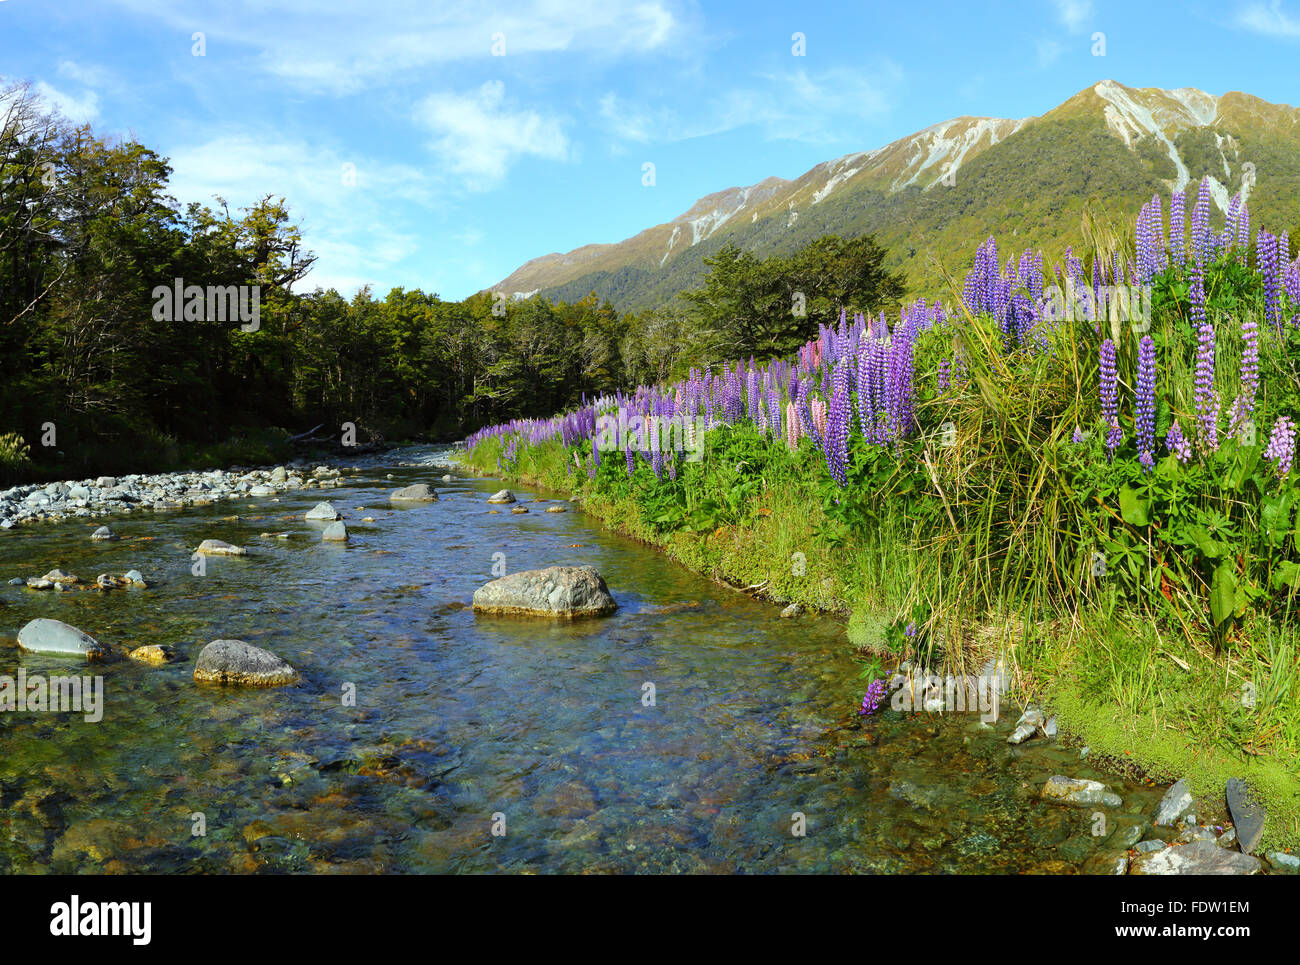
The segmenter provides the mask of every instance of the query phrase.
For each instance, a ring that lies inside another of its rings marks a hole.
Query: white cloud
[[[42,99],[69,120],[77,124],[89,123],[97,118],[99,111],[99,99],[97,94],[89,89],[79,96],[55,87],[44,81],[38,81],[33,88]]]
[[[797,140],[815,142],[831,142],[853,136],[855,123],[877,119],[892,107],[891,89],[901,80],[901,69],[886,61],[875,64],[870,72],[838,67],[813,76],[802,70],[762,76],[765,83],[762,87],[733,89],[724,95],[712,121],[706,121],[702,129],[692,130],[688,136],[723,131],[752,125],[760,127],[768,140]]]
[[[319,257],[315,267],[301,288],[336,286],[341,291],[356,288],[363,278],[396,278],[404,273],[402,267],[422,251],[418,222],[408,225],[394,217],[394,210],[407,210],[424,218],[444,195],[426,173],[411,166],[380,163],[367,158],[348,155],[326,146],[295,140],[277,140],[273,133],[247,130],[177,147],[169,151],[173,170],[169,190],[181,203],[198,202],[212,206],[214,194],[226,199],[233,213],[267,194],[286,198],[292,217],[302,230],[304,245]],[[344,164],[355,164],[355,186],[345,183]]]
[[[492,13],[474,0],[434,3],[424,0],[388,0],[381,15],[357,7],[355,0],[226,0],[199,11],[171,0],[114,0],[117,4],[186,32],[201,30],[206,34],[208,57],[242,55],[251,50],[261,70],[309,90],[344,93],[382,85],[419,68],[492,58],[493,35],[504,35],[505,59],[545,53],[580,53],[591,59],[612,61],[630,55],[675,49],[690,36],[682,15],[674,11],[677,0],[539,0],[515,4],[507,12]]]
[[[1236,22],[1240,27],[1270,36],[1300,37],[1300,21],[1283,10],[1280,0],[1272,0],[1267,4],[1259,2],[1249,4],[1238,11]]]
[[[570,155],[570,145],[559,121],[530,110],[512,110],[505,104],[505,87],[501,81],[489,81],[470,93],[436,93],[427,96],[416,105],[414,119],[434,135],[431,147],[453,173],[465,176],[467,188],[481,190],[494,186],[504,178],[510,166],[519,158],[529,156],[555,161],[566,161]]]
[[[1093,14],[1093,8],[1091,0],[1053,0],[1060,20],[1067,29],[1073,32],[1079,31]]]

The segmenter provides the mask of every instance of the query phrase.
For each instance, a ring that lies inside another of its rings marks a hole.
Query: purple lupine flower
[[[1248,313],[1243,316],[1241,331],[1243,346],[1240,368],[1241,391],[1238,397],[1240,404],[1240,417],[1242,421],[1248,419],[1253,415],[1259,380],[1258,364],[1259,350],[1257,326],[1253,317]]]
[[[886,682],[882,679],[875,679],[867,687],[859,712],[863,716],[871,715],[880,707],[887,695]]]
[[[1135,415],[1139,460],[1147,471],[1154,466],[1155,398],[1156,377],[1155,354],[1155,343],[1149,335],[1144,335],[1139,344]]]
[[[1214,388],[1215,374],[1215,334],[1213,326],[1208,322],[1203,322],[1198,329],[1198,346],[1195,385],[1195,402],[1202,448],[1210,452],[1218,451],[1217,433],[1219,414],[1219,400]]]
[[[848,438],[850,430],[850,403],[848,390],[836,388],[831,400],[827,420],[825,455],[829,471],[840,487],[845,487],[847,483]]]
[[[1241,212],[1242,198],[1239,191],[1232,199],[1226,216],[1225,229],[1219,237],[1217,247],[1217,254],[1223,254],[1230,251],[1237,234],[1237,229]]]
[[[1204,285],[1204,267],[1201,261],[1195,261],[1192,267],[1189,291],[1190,303],[1193,323],[1198,326],[1205,323],[1206,319],[1205,305],[1206,301]]]
[[[1285,477],[1290,470],[1295,450],[1296,429],[1291,419],[1285,415],[1278,417],[1273,427],[1268,445],[1263,455],[1274,462],[1278,476]]]
[[[868,442],[872,441],[874,421],[873,376],[871,340],[865,340],[859,344],[856,380],[857,410],[860,428],[864,437]]]
[[[1265,319],[1277,329],[1281,329],[1281,311],[1280,304],[1281,282],[1279,271],[1279,251],[1278,238],[1260,228],[1257,238],[1257,264],[1262,275],[1265,298]]]
[[[1191,458],[1191,443],[1183,434],[1179,424],[1175,421],[1166,436],[1165,440],[1168,451],[1176,457],[1180,463],[1186,464]]]
[[[1185,213],[1185,194],[1181,191],[1176,191],[1171,194],[1170,209],[1170,236],[1169,240],[1170,250],[1173,261],[1180,265],[1184,263]]]
[[[1100,350],[1100,398],[1103,420],[1108,428],[1106,443],[1109,458],[1113,458],[1114,452],[1122,440],[1122,433],[1119,427],[1118,416],[1118,386],[1114,342],[1108,338],[1103,341]]]
[[[1072,434],[1072,442],[1077,445],[1082,443],[1086,440],[1080,427],[1076,425]]]
[[[1199,184],[1197,201],[1194,206],[1192,216],[1192,250],[1195,262],[1203,263],[1210,257],[1209,242],[1209,218],[1210,196],[1208,180],[1203,178]]]

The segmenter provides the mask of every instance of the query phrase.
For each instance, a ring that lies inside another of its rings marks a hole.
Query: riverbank
[[[303,461],[266,469],[239,468],[201,472],[178,472],[147,475],[109,476],[23,485],[0,491],[0,532],[24,523],[51,522],[74,518],[93,519],[145,509],[163,511],[210,505],[220,501],[272,496],[298,490],[327,489],[339,485],[341,470]]]
[[[1256,646],[1217,652],[1205,635],[1188,626],[1184,634],[1113,603],[1109,609],[1082,607],[1071,613],[1041,609],[1035,616],[1013,608],[957,615],[943,608],[946,572],[942,547],[908,545],[906,526],[885,511],[873,530],[836,531],[813,479],[780,445],[767,450],[752,438],[711,440],[704,446],[703,491],[738,496],[730,511],[699,519],[699,506],[665,507],[657,478],[645,468],[625,484],[575,466],[573,451],[557,438],[508,450],[505,439],[487,438],[465,458],[472,469],[568,495],[611,530],[657,548],[691,570],[782,605],[794,604],[844,617],[848,635],[868,677],[906,657],[957,674],[978,674],[989,660],[1006,659],[1016,699],[1050,707],[1061,727],[1120,774],[1167,784],[1184,777],[1199,800],[1222,807],[1227,780],[1244,779],[1269,815],[1261,849],[1283,851],[1300,848],[1300,769],[1293,690],[1285,689],[1294,672],[1295,636],[1264,623],[1254,624]]]

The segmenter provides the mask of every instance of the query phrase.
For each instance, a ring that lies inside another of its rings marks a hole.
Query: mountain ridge
[[[1087,202],[1139,204],[1153,193],[1187,190],[1206,177],[1215,206],[1222,215],[1237,189],[1249,198],[1259,182],[1266,212],[1288,219],[1300,195],[1300,110],[1235,90],[1216,96],[1195,88],[1130,88],[1108,78],[1082,90],[1041,115],[1017,119],[965,115],[941,121],[885,145],[823,161],[792,180],[771,176],[750,186],[733,186],[701,197],[681,215],[616,242],[590,244],[528,260],[490,290],[516,299],[541,294],[569,300],[593,291],[622,309],[652,308],[704,276],[702,259],[728,241],[761,254],[783,253],[825,232],[855,236],[875,232],[891,251],[892,266],[907,269],[914,290],[929,294],[998,224],[979,226],[968,215],[982,209],[1034,246],[1063,247],[1083,240],[1079,231],[1061,226]],[[1080,157],[1093,157],[1112,180],[1103,183],[1076,163]],[[1050,184],[1053,172],[1069,182],[1073,194]],[[974,179],[987,195],[976,199],[966,187]],[[1040,214],[1057,215],[1056,225],[1041,219]],[[974,233],[961,238],[958,225]]]

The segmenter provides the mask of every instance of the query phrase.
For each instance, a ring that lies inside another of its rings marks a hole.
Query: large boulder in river
[[[215,640],[205,646],[198,656],[193,674],[195,682],[250,687],[276,687],[294,683],[299,679],[297,672],[288,664],[272,653],[239,640]]]
[[[36,653],[78,656],[91,661],[107,655],[107,650],[93,638],[79,629],[57,620],[45,618],[38,618],[30,621],[19,631],[18,642],[21,649]]]
[[[394,491],[390,496],[390,501],[427,502],[438,501],[437,494],[426,484],[421,483],[405,487]]]
[[[473,594],[473,609],[477,612],[492,614],[514,614],[569,618],[606,615],[618,608],[602,577],[594,567],[585,566],[557,566],[515,573],[487,583]]]
[[[507,489],[503,489],[489,498],[487,502],[491,504],[505,504],[514,503],[516,500],[515,496]]]
[[[340,519],[340,515],[329,502],[325,501],[319,503],[305,514],[305,519],[312,520],[335,521]]]
[[[339,542],[345,542],[349,540],[349,535],[345,525],[342,521],[337,521],[332,523],[323,530],[322,537],[322,541]]]

